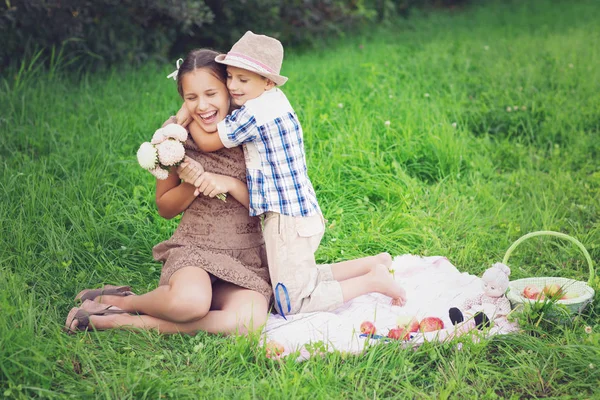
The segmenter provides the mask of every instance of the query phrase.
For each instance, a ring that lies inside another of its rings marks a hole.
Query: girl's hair
[[[213,75],[224,83],[226,83],[227,75],[226,66],[215,61],[216,56],[220,53],[207,49],[198,49],[192,51],[188,54],[179,68],[177,76],[177,86],[180,96],[183,97],[182,80],[184,75],[197,69],[204,68],[208,69]]]

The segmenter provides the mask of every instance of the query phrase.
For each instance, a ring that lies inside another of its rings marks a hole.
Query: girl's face
[[[227,116],[229,108],[229,95],[225,83],[220,80],[209,70],[205,68],[200,68],[185,74],[182,78],[182,89],[184,102],[190,115],[200,126],[206,133],[213,133],[217,131],[217,124]]]

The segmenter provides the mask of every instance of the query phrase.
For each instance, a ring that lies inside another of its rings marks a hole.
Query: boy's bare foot
[[[386,251],[375,256],[377,260],[377,264],[382,264],[389,268],[392,264],[393,258],[392,260],[392,256],[388,253]]]
[[[379,264],[369,273],[373,279],[373,283],[376,291],[392,298],[392,305],[403,306],[406,302],[406,292],[394,279],[386,265]]]

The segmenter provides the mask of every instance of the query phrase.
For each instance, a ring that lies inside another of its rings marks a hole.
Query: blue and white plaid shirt
[[[290,216],[311,216],[320,212],[315,193],[308,176],[304,149],[302,129],[296,115],[287,98],[281,90],[274,88],[253,99],[246,102],[243,107],[235,111],[218,124],[219,137],[226,148],[243,145],[246,162],[247,183],[250,201],[249,210],[251,217],[270,211]]]

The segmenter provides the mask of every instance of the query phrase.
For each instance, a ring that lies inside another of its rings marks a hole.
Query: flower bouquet
[[[163,180],[167,179],[170,167],[175,167],[181,164],[185,157],[185,149],[183,145],[187,138],[188,134],[186,129],[182,126],[178,124],[169,124],[155,132],[150,142],[145,142],[141,144],[137,152],[137,157],[139,165],[148,171],[158,179]],[[223,201],[226,201],[226,194],[220,194],[215,196]]]
[[[175,124],[170,124],[162,128],[157,130],[153,136],[151,142],[143,142],[137,152],[137,159],[141,167],[147,170],[160,180],[165,180],[168,176],[170,167],[179,165],[183,160],[185,156],[185,150],[183,143],[187,138],[187,131],[181,125]]]

